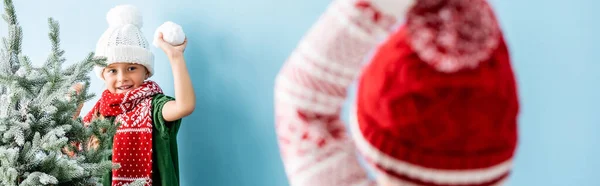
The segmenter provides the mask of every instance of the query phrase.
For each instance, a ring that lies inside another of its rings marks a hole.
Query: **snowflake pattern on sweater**
[[[368,1],[338,0],[332,3],[314,26],[308,32],[288,59],[276,78],[275,93],[276,131],[283,161],[290,185],[297,186],[347,186],[374,185],[375,183],[368,179],[367,173],[359,164],[353,142],[346,132],[345,126],[340,118],[341,107],[346,98],[346,91],[360,71],[362,62],[377,45],[390,34],[391,29],[396,22],[396,18],[381,12]]]

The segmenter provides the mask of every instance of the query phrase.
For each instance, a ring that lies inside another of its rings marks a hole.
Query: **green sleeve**
[[[179,180],[178,158],[177,139],[177,134],[181,123],[181,119],[170,122],[165,121],[162,115],[162,110],[164,106],[168,101],[175,100],[173,97],[170,97],[163,94],[160,94],[153,97],[152,104],[153,136],[153,181],[153,186],[179,186]],[[102,178],[102,186],[110,186],[112,181],[112,173],[108,171]]]
[[[162,110],[164,106],[167,102],[175,100],[173,97],[167,96],[163,94],[159,94],[154,97],[152,105],[153,107],[152,111],[153,116],[153,120],[155,128],[154,129],[159,133],[160,133],[162,138],[167,139],[172,135],[176,136],[177,133],[179,129],[181,121],[181,119],[174,121],[170,122],[166,122],[163,117],[162,112]]]
[[[111,186],[112,184],[112,171],[108,171],[110,172],[105,173],[102,178],[102,185],[105,186]]]
[[[174,100],[174,98],[161,94],[154,96],[152,103],[152,113],[154,129],[153,130],[153,142],[154,148],[153,153],[154,157],[153,166],[153,185],[158,186],[164,185],[173,186],[179,186],[178,154],[177,143],[177,134],[181,123],[181,119],[170,122],[165,121],[162,115],[162,110],[166,102]]]

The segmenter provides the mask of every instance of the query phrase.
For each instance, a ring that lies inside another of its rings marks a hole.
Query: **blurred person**
[[[509,176],[517,143],[517,120],[519,104],[515,79],[510,62],[509,52],[496,18],[489,4],[483,0],[335,0],[301,41],[283,66],[276,79],[275,90],[276,130],[282,158],[290,184],[294,186],[348,186],[353,185],[422,186],[482,186],[501,185]],[[342,106],[346,99],[348,86],[358,77],[357,98],[351,109],[350,123],[352,138],[347,136],[347,131],[340,117]],[[375,171],[377,177],[374,181],[368,178],[366,170],[361,167],[356,156],[356,148]],[[361,66],[365,59],[370,61],[365,67]]]

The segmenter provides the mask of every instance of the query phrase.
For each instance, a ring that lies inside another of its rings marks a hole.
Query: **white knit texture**
[[[107,15],[107,19],[109,22],[109,27],[102,35],[99,39],[96,45],[95,57],[100,58],[106,58],[107,65],[115,63],[130,63],[139,64],[145,66],[149,72],[149,77],[153,75],[154,56],[149,49],[149,45],[140,28],[143,25],[141,16],[137,8],[130,5],[120,5],[110,10]],[[94,70],[97,76],[101,79],[103,79],[102,74],[104,67],[96,66]]]

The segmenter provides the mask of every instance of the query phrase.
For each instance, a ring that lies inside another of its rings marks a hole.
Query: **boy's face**
[[[148,72],[146,68],[142,65],[129,63],[113,63],[106,67],[103,72],[103,76],[108,90],[112,93],[124,93],[128,91],[132,90],[142,85],[144,81],[148,76]]]

